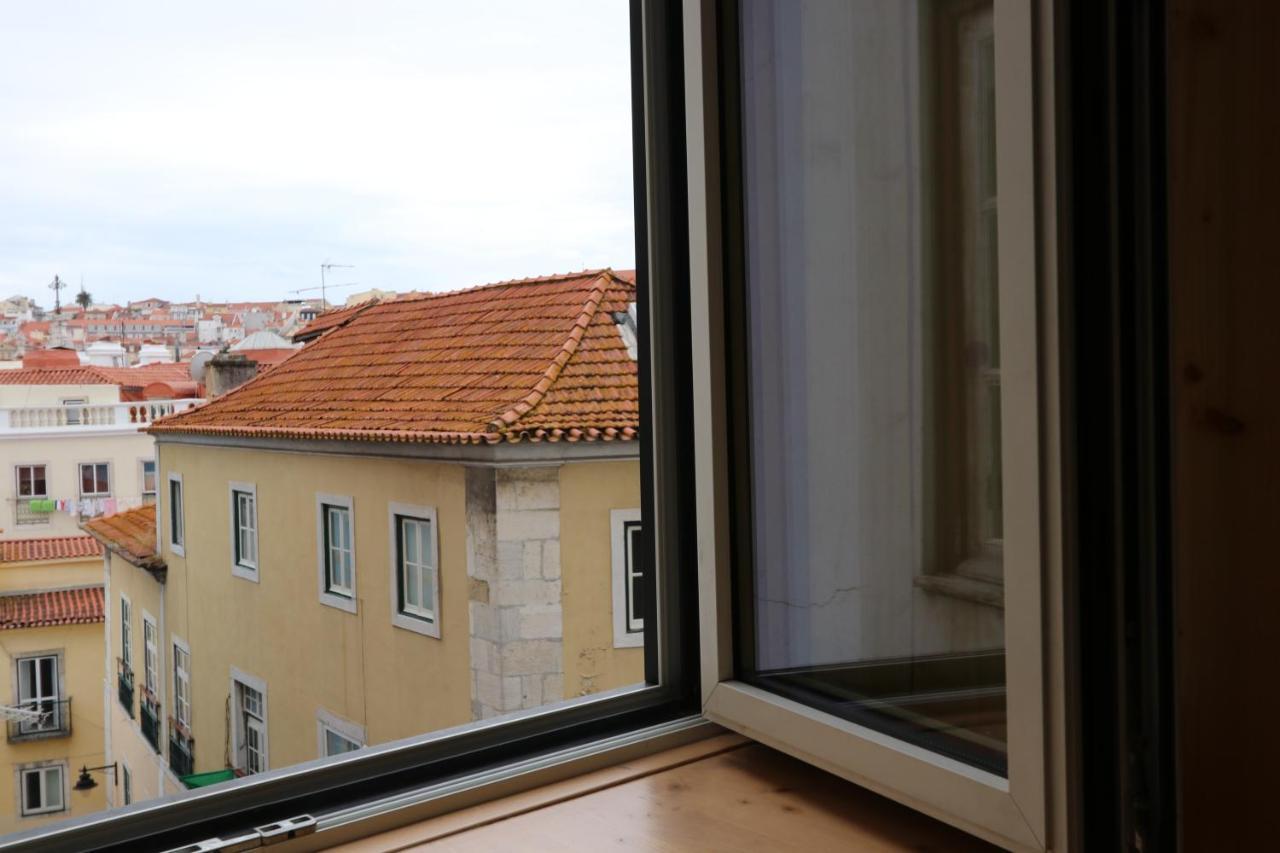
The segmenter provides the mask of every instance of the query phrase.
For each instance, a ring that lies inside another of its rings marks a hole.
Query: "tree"
[[[93,299],[90,293],[82,288],[75,298],[76,303],[86,310],[93,304]]]

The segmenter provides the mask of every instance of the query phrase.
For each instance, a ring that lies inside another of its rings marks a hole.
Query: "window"
[[[49,523],[51,513],[43,506],[38,507],[39,511],[33,511],[32,504],[36,501],[44,501],[48,499],[46,466],[41,464],[15,466],[16,488],[17,497],[15,523],[21,525]]]
[[[234,733],[236,747],[235,766],[246,774],[260,773],[268,769],[266,684],[261,680],[232,668],[232,694],[236,716]]]
[[[121,763],[122,776],[123,798],[123,804],[127,805],[131,804],[133,800],[132,787],[132,775],[128,766]]]
[[[131,606],[129,599],[122,595],[120,608],[121,618],[121,659],[127,671],[131,668],[132,656],[132,639]]]
[[[231,483],[230,488],[231,542],[232,556],[232,571],[236,576],[256,581],[258,577],[258,531],[256,485],[247,483]]]
[[[56,765],[24,770],[20,771],[21,809],[22,816],[30,816],[63,811],[65,807],[64,778],[64,766]]]
[[[317,497],[318,517],[318,565],[320,577],[320,598],[323,603],[354,613],[356,609],[355,598],[355,553],[352,502],[351,497],[328,495],[321,495]]]
[[[174,664],[174,707],[175,719],[178,724],[189,731],[191,726],[190,652],[181,642],[175,639],[173,646]]]
[[[359,749],[364,746],[365,735],[363,727],[321,709],[317,714],[318,744],[318,753],[321,757],[334,756]]]
[[[394,503],[390,507],[392,568],[393,624],[439,638],[438,589],[439,584],[435,509],[428,507],[417,507]]]
[[[611,541],[613,592],[613,627],[615,648],[643,646],[644,614],[644,569],[640,558],[641,511],[637,509],[611,510]]]
[[[156,621],[144,612],[143,620],[144,634],[144,686],[153,697],[158,695],[158,633]]]
[[[83,463],[79,465],[80,477],[80,497],[85,498],[110,496],[111,489],[108,463]]]
[[[183,490],[183,483],[182,474],[170,472],[168,476],[168,495],[169,499],[168,512],[170,550],[179,555],[185,555],[184,548],[185,536]]]
[[[64,724],[60,692],[59,656],[55,654],[18,658],[18,706],[26,710],[36,712],[39,716],[22,718],[19,722],[19,731],[23,734],[60,731]]]
[[[157,468],[155,459],[145,459],[140,461],[140,488],[143,505],[155,504],[157,500]]]

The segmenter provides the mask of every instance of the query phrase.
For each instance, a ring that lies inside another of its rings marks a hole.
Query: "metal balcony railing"
[[[160,704],[149,698],[144,688],[143,698],[140,704],[140,726],[143,736],[151,745],[157,754],[163,752],[160,744],[161,716]]]
[[[171,731],[169,741],[169,768],[180,778],[194,773],[194,740],[179,733],[175,722],[171,718],[170,723]]]
[[[118,695],[119,701],[130,717],[134,718],[134,675],[130,667],[118,658]]]
[[[48,738],[65,737],[71,735],[71,713],[70,708],[71,698],[59,700],[34,700],[17,704],[16,708],[25,713],[7,722],[7,733],[9,743]]]

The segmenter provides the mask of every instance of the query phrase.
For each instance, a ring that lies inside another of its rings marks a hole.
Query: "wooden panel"
[[[954,851],[995,849],[950,827],[761,745],[752,744],[501,820],[465,829],[418,846],[404,846],[408,836],[370,838],[358,845],[362,849],[409,849],[464,853],[500,850],[543,851],[587,850],[716,851],[840,850],[883,851],[932,849]]]
[[[1280,4],[1258,0],[1172,0],[1170,23],[1170,270],[1173,299],[1175,414],[1174,520],[1177,623],[1177,728],[1183,850],[1267,849],[1275,844],[1274,768],[1280,761],[1280,740],[1274,731],[1279,682],[1273,677],[1275,649],[1280,648],[1280,574],[1275,535],[1280,521],[1280,389],[1276,341],[1280,339],[1280,206]]]

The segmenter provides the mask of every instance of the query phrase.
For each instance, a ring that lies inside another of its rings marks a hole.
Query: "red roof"
[[[299,350],[288,348],[276,348],[274,349],[245,349],[231,351],[237,355],[241,355],[258,364],[260,369],[265,369],[279,364]]]
[[[61,369],[26,369],[0,370],[0,385],[100,385],[115,384],[100,372],[101,368],[84,366],[79,368]]]
[[[448,293],[405,296],[343,310],[344,319],[277,367],[214,401],[156,421],[150,432],[324,439],[466,443],[532,440],[566,441],[632,439],[637,435],[639,409],[636,362],[629,354],[614,318],[635,300],[634,284],[606,269],[501,283]]]
[[[164,566],[157,553],[155,505],[145,505],[112,515],[99,517],[83,523],[81,528],[112,551],[133,564],[146,568],[160,568]]]
[[[81,536],[36,538],[0,541],[0,563],[64,560],[94,557],[102,555],[102,547],[92,536]]]
[[[350,306],[326,311],[319,315],[306,326],[292,336],[295,342],[303,342],[312,340],[333,328],[343,325],[368,308],[376,304],[378,300],[372,299]]]
[[[81,363],[76,352],[65,348],[51,348],[49,349],[34,349],[25,353],[22,360],[22,367],[28,369],[75,369],[80,367]]]
[[[0,595],[0,630],[5,630],[75,624],[90,624],[104,621],[103,586],[53,590],[43,592]]]

